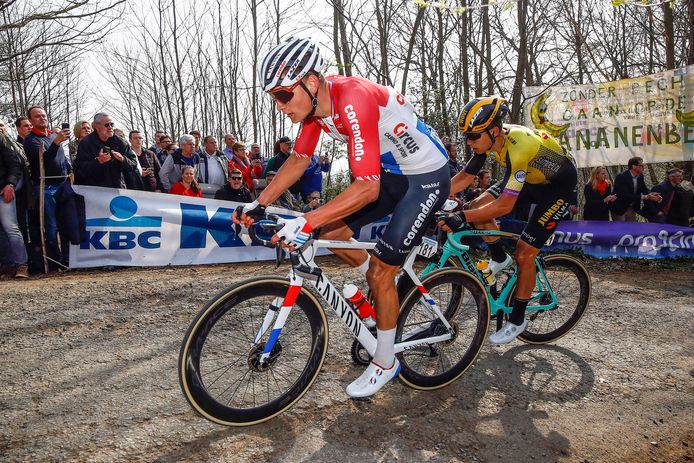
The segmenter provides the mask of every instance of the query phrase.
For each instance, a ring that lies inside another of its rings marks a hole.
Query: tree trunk
[[[675,56],[674,35],[673,12],[669,2],[661,3],[661,7],[663,11],[664,33],[666,59],[667,69],[675,69]]]
[[[513,88],[511,108],[511,123],[518,123],[520,119],[523,83],[524,76],[528,61],[527,56],[527,27],[526,23],[527,13],[527,0],[519,0],[516,6],[518,18],[518,25],[519,41],[518,58]]]
[[[410,64],[416,40],[418,29],[423,19],[426,10],[425,7],[419,6],[412,30],[409,39],[407,52],[404,64],[403,76],[400,94],[405,95],[407,88],[407,81]]]

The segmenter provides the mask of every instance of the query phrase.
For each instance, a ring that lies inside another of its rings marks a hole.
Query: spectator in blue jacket
[[[322,172],[330,172],[330,163],[327,156],[314,154],[309,165],[300,180],[301,189],[300,192],[302,201],[307,204],[309,200],[308,199],[312,192],[317,191],[321,197],[322,195]]]
[[[68,155],[63,148],[62,143],[70,138],[70,129],[66,128],[56,132],[49,130],[47,114],[42,107],[34,106],[29,108],[27,115],[33,127],[31,131],[24,140],[23,146],[30,164],[30,169],[35,191],[35,197],[39,198],[40,180],[39,155],[41,145],[44,149],[43,161],[45,182],[44,195],[44,224],[47,253],[50,258],[61,261],[62,257],[58,244],[57,236],[58,232],[56,214],[56,207],[55,196],[59,186],[71,172]],[[41,253],[41,245],[39,207],[29,213],[29,231],[32,250],[32,254]]]

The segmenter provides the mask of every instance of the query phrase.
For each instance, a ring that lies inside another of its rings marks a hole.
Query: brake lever
[[[283,239],[281,239],[276,243],[275,247],[276,255],[276,268],[279,268],[284,262],[285,256],[284,251],[281,245]]]

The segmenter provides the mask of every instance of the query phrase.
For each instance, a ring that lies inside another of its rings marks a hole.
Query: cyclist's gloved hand
[[[457,230],[463,226],[466,221],[464,213],[462,211],[458,213],[449,214],[442,218],[437,224],[444,229],[449,228],[445,231],[453,231]]]
[[[234,214],[232,218],[235,223],[240,223],[242,218],[244,214],[251,219],[256,220],[265,216],[266,207],[259,204],[257,200],[237,207]]]
[[[284,227],[277,232],[276,236],[280,239],[284,239],[285,244],[290,246],[299,247],[306,243],[310,237],[313,230],[313,227],[308,223],[304,217],[296,217],[296,218],[286,221]],[[273,239],[273,243],[279,240]]]
[[[238,206],[232,216],[232,220],[235,224],[235,232],[238,236],[242,224],[248,227],[257,219],[262,219],[265,215],[266,207],[259,204],[257,200],[250,203]]]

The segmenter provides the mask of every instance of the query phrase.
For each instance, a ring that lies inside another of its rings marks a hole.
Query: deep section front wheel
[[[267,420],[288,409],[302,397],[316,378],[324,360],[327,348],[327,319],[319,301],[307,288],[302,288],[270,355],[265,360],[261,357],[272,331],[271,323],[258,341],[253,342],[265,319],[276,318],[279,312],[276,307],[287,292],[289,281],[274,277],[258,277],[230,286],[211,299],[197,315],[188,329],[182,344],[179,357],[179,380],[184,395],[193,408],[204,417],[219,424],[238,426],[256,424]]]
[[[440,342],[423,344],[403,351],[397,354],[401,367],[401,379],[410,386],[419,389],[436,389],[447,385],[462,375],[473,363],[485,342],[489,318],[489,303],[484,289],[479,280],[467,271],[457,268],[444,268],[428,274],[421,282],[436,303],[451,327],[451,339]],[[446,334],[449,330],[438,317],[434,316],[428,304],[416,286],[408,292],[403,301],[396,331],[396,342],[409,341]]]

